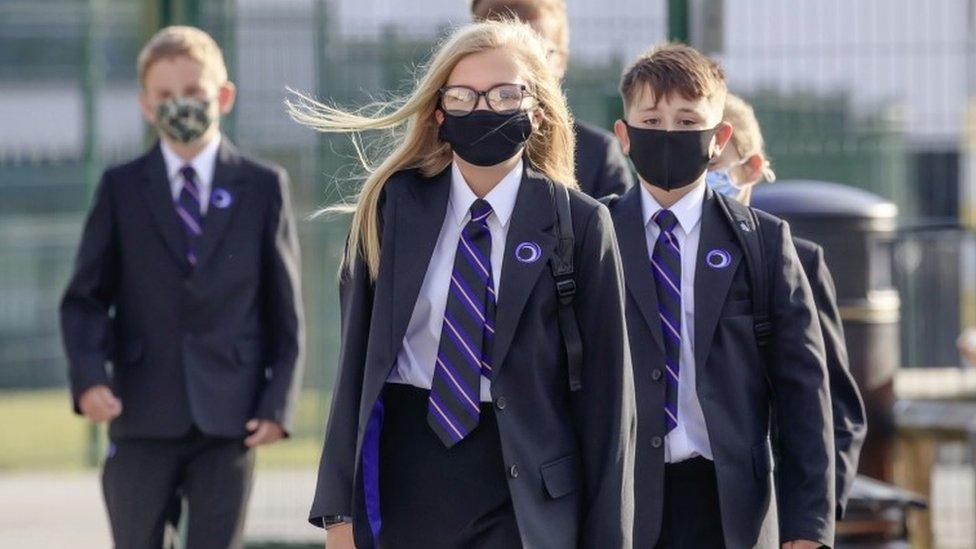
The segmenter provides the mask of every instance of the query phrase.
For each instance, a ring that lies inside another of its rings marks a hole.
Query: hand
[[[120,415],[122,411],[122,403],[113,393],[110,388],[104,385],[96,385],[85,390],[79,399],[79,408],[84,415],[93,422],[100,423],[110,421],[114,419]]]
[[[804,540],[797,540],[795,541],[790,541],[782,544],[782,549],[817,549],[824,546],[823,544],[814,541]]]
[[[959,335],[956,342],[957,348],[962,356],[971,366],[976,365],[976,328],[968,328]]]
[[[340,523],[328,528],[326,532],[326,543],[327,549],[355,549],[355,545],[354,540],[352,524],[348,523]]]
[[[263,445],[271,444],[283,438],[285,433],[281,425],[276,422],[270,420],[256,419],[251,419],[246,424],[247,431],[251,433],[244,441],[247,447],[252,448]]]

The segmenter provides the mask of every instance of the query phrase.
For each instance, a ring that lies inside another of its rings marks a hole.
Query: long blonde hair
[[[439,173],[453,161],[450,145],[438,139],[438,125],[434,115],[439,103],[439,92],[460,60],[468,55],[497,49],[512,53],[544,117],[527,141],[524,153],[530,165],[553,181],[576,188],[574,165],[574,135],[571,118],[558,78],[548,70],[545,48],[529,25],[512,20],[480,22],[459,28],[440,45],[417,81],[413,93],[399,100],[375,103],[357,111],[347,111],[300,94],[296,101],[286,101],[289,114],[296,121],[322,132],[354,133],[369,130],[395,130],[394,139],[388,147],[389,152],[376,169],[371,168],[366,155],[357,143],[357,152],[367,174],[355,204],[331,207],[332,211],[353,211],[353,217],[344,264],[350,271],[360,256],[364,259],[372,281],[378,276],[380,257],[379,201],[383,187],[390,177],[398,171],[416,168],[427,178]]]

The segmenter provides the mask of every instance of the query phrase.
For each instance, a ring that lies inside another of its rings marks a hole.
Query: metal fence
[[[135,57],[143,41],[164,22],[187,21],[207,29],[222,43],[240,98],[225,130],[243,150],[284,165],[292,175],[304,257],[303,281],[308,321],[307,389],[297,434],[299,451],[283,451],[270,462],[305,483],[315,462],[337,351],[336,271],[347,220],[307,218],[354,187],[355,164],[348,138],[319,136],[290,122],[282,109],[287,86],[350,105],[385,96],[408,85],[413,71],[447,29],[468,20],[464,0],[418,0],[408,3],[378,0],[85,0],[0,0],[0,177],[0,389],[57,388],[65,384],[65,365],[58,337],[56,312],[95,178],[103,167],[140,153],[149,141],[136,104]],[[832,180],[864,188],[896,202],[906,226],[970,224],[976,198],[976,106],[976,0],[884,0],[796,2],[784,0],[726,0],[689,3],[687,37],[724,62],[732,89],[754,103],[777,173],[784,178]],[[953,343],[961,327],[976,323],[976,248],[971,232],[952,230],[905,230],[895,248],[896,281],[903,301],[902,352],[906,366],[958,365]],[[576,117],[608,128],[620,111],[615,85],[624,62],[651,44],[677,34],[667,8],[681,2],[626,0],[610,3],[569,1],[573,56],[565,86]],[[271,537],[276,525],[291,525],[305,513],[307,501],[270,490],[254,494],[261,532]],[[24,455],[30,463],[31,443],[14,441]]]

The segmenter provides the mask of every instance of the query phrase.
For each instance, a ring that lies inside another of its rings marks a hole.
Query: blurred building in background
[[[152,139],[138,112],[135,58],[143,42],[164,23],[187,22],[203,27],[223,45],[231,76],[238,86],[238,102],[225,130],[242,149],[285,165],[292,175],[297,213],[304,217],[352,192],[359,172],[348,137],[320,136],[289,121],[283,106],[288,87],[348,105],[389,98],[402,89],[444,31],[469,20],[467,0],[0,0],[0,267],[0,390],[51,389],[55,395],[65,383],[65,366],[57,329],[57,303],[68,276],[88,201],[102,168],[140,153]],[[784,0],[691,1],[689,40],[723,61],[733,90],[754,102],[775,168],[780,178],[829,180],[863,188],[891,200],[900,208],[902,226],[888,256],[902,301],[901,356],[904,367],[959,367],[954,341],[961,328],[976,323],[976,247],[970,230],[976,203],[976,0],[819,0],[813,3]],[[653,43],[669,37],[669,0],[568,1],[572,50],[566,90],[576,117],[609,128],[620,111],[617,82],[623,63]],[[301,222],[308,335],[307,393],[293,450],[277,450],[276,464],[298,469],[314,467],[336,361],[338,325],[335,275],[347,225],[347,219],[306,219]],[[34,442],[15,442],[21,459],[0,460],[0,468],[46,463]],[[292,507],[267,511],[292,518],[305,514],[305,501],[291,501]],[[82,450],[69,458],[82,462]]]

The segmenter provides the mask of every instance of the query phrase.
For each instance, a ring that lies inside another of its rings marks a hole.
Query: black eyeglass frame
[[[521,106],[526,97],[536,97],[528,91],[528,87],[523,84],[505,83],[499,83],[486,90],[480,91],[469,86],[461,85],[443,86],[438,90],[440,97],[438,104],[439,108],[446,113],[460,117],[468,116],[476,110],[481,98],[484,97],[486,104],[490,110],[496,113],[505,115],[512,114],[521,110]],[[463,114],[454,114],[459,111],[449,111],[444,105],[444,97],[446,92],[453,89],[465,89],[475,94],[475,100],[471,110]],[[499,110],[495,108],[488,96],[488,94],[497,89],[503,87],[511,87],[509,86],[518,88],[521,93],[519,100],[519,107],[509,110]]]

